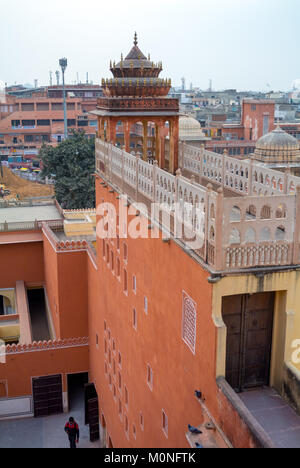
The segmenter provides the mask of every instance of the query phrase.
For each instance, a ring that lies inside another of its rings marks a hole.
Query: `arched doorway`
[[[0,316],[13,315],[15,314],[15,311],[12,305],[11,301],[7,296],[3,295],[0,294]]]
[[[146,159],[148,162],[153,164],[154,161],[159,159],[159,154],[158,133],[158,127],[156,123],[151,121],[147,122],[147,132],[146,153]]]
[[[135,122],[131,124],[130,129],[130,152],[135,154],[140,153],[141,157],[143,154],[143,139],[144,141],[143,132],[143,124],[140,120],[139,122]]]
[[[124,129],[124,124],[121,120],[117,122],[116,127],[116,145],[120,148],[122,149],[125,144]]]

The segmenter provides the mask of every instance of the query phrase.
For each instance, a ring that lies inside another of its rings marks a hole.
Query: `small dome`
[[[292,136],[287,133],[278,126],[276,129],[260,138],[257,142],[255,152],[255,158],[261,161],[274,163],[281,162],[295,162],[299,160],[300,156],[300,148],[298,140]]]
[[[179,118],[179,137],[181,140],[198,139],[203,139],[206,137],[205,136],[202,130],[201,125],[196,119],[188,115],[184,115]]]

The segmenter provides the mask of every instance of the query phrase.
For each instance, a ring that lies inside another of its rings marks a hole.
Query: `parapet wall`
[[[26,345],[7,345],[5,348],[5,355],[1,354],[0,367],[0,382],[5,390],[5,394],[1,394],[1,398],[15,398],[28,396],[32,395],[32,378],[44,376],[61,374],[65,376],[69,373],[89,372],[89,340],[85,337],[68,339],[43,342],[36,342]],[[67,380],[64,377],[63,382],[64,391],[66,391]]]

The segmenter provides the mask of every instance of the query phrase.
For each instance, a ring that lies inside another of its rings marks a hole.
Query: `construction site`
[[[54,196],[54,185],[48,185],[30,181],[16,175],[8,168],[2,165],[0,168],[0,200],[10,201],[11,200],[22,200],[30,198],[43,197],[50,197]]]

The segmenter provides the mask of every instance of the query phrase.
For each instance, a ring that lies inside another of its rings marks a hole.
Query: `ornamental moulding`
[[[44,351],[56,349],[60,349],[73,347],[86,346],[89,344],[89,337],[80,337],[78,338],[70,338],[61,340],[45,341],[34,342],[30,344],[6,345],[5,350],[6,355],[12,354],[16,354],[32,352],[39,351]]]

